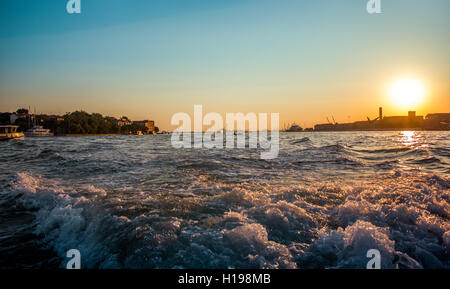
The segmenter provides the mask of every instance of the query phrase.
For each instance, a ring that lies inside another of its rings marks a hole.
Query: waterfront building
[[[379,108],[379,116],[372,120],[369,117],[367,121],[358,121],[350,123],[333,123],[319,124],[314,126],[314,131],[339,131],[362,130],[378,130],[401,129],[432,129],[441,130],[450,129],[450,113],[444,113],[428,114],[426,118],[416,115],[416,111],[409,111],[407,116],[383,116],[383,112],[382,108]]]
[[[133,124],[141,125],[145,126],[148,130],[149,135],[150,134],[155,132],[155,124],[153,120],[143,120],[141,121],[133,121]]]
[[[450,113],[434,113],[430,114],[427,114],[424,121],[425,123],[425,127],[426,129],[437,130],[449,130],[450,128]]]
[[[131,125],[132,123],[127,117],[123,117],[119,119],[117,123],[117,124],[119,127],[127,125]]]

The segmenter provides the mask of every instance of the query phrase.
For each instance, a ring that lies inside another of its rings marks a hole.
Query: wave
[[[450,150],[449,148],[441,147],[438,147],[434,148],[430,148],[431,151],[435,154],[439,156],[446,157],[450,158]]]
[[[347,146],[340,144],[332,144],[334,145],[329,145],[323,146],[316,148],[319,150],[323,150],[329,152],[347,152]]]
[[[365,268],[368,261],[366,255],[369,250],[376,248],[380,253],[381,268],[386,269],[404,268],[413,269],[419,269],[423,268],[420,263],[406,254],[395,250],[395,241],[390,239],[389,232],[387,228],[378,227],[369,222],[359,220],[344,229],[340,228],[337,230],[321,230],[318,240],[314,242],[298,260],[302,268],[315,268],[319,267],[331,269],[340,269],[344,268],[349,269],[358,269]]]
[[[300,144],[307,143],[311,142],[310,138],[306,137],[302,137],[304,138],[294,140],[289,143],[295,145],[297,144]]]
[[[373,149],[353,149],[353,151],[358,152],[371,154],[388,153],[392,153],[405,152],[413,150],[413,148],[409,147],[395,147],[391,148]]]
[[[179,194],[148,194],[121,195],[98,186],[62,185],[61,181],[47,179],[27,173],[18,173],[6,194],[17,208],[22,208],[34,215],[34,234],[58,255],[63,268],[66,250],[75,248],[81,251],[84,268],[364,268],[367,261],[365,254],[368,249],[378,249],[382,254],[382,268],[449,268],[450,224],[448,220],[450,205],[450,181],[439,176],[404,172],[400,176],[395,174],[388,178],[352,184],[337,183],[302,185],[276,185],[251,181],[239,183],[222,183],[200,176],[191,176],[190,186],[180,190]]]
[[[349,156],[344,156],[346,155],[339,157],[334,157],[326,159],[318,160],[306,160],[298,161],[293,164],[295,164],[299,166],[310,165],[315,166],[322,167],[326,165],[332,165],[332,164],[345,166],[352,167],[362,167],[366,165],[365,161]]]
[[[426,164],[441,163],[440,159],[430,156],[432,157],[429,157],[421,159],[414,159],[410,160],[410,163],[417,164]]]
[[[343,133],[317,134],[311,139],[282,136],[279,157],[274,160],[260,160],[258,150],[173,150],[168,136],[145,138],[55,138],[42,140],[28,139],[21,145],[2,143],[0,153],[7,161],[0,163],[0,222],[9,228],[0,238],[0,268],[9,260],[17,260],[18,268],[65,267],[67,249],[80,249],[83,268],[365,268],[367,249],[377,249],[382,253],[383,268],[450,268],[450,186],[446,139],[424,134],[420,144],[403,148],[396,133],[378,132],[364,134]],[[35,257],[27,256],[32,247]]]

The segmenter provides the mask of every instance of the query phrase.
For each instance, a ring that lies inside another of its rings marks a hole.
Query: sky
[[[450,112],[450,0],[381,0],[382,14],[369,14],[366,10],[366,0],[157,0],[81,0],[82,14],[67,14],[65,0],[28,1],[24,0],[1,0],[0,5],[0,111],[14,111],[21,107],[30,107],[40,113],[57,114],[80,110],[118,117],[125,115],[134,120],[151,119],[163,130],[174,129],[170,124],[171,116],[179,111],[193,115],[194,104],[203,104],[203,112],[231,113],[235,112],[280,113],[280,127],[294,121],[304,127],[327,122],[327,116],[341,123],[377,117],[379,105],[383,107],[385,115],[406,115],[408,110],[416,110],[418,115],[436,112]],[[406,77],[418,79],[425,88],[425,98],[421,103],[408,107],[396,104],[388,96],[389,87],[398,80]]]

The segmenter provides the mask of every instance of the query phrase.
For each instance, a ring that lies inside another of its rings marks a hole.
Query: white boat
[[[36,124],[33,128],[29,129],[25,132],[25,136],[30,137],[41,137],[52,136],[55,134],[51,133],[49,129],[45,129],[41,126],[37,125]]]
[[[17,128],[20,126],[12,125],[0,125],[0,140],[7,140],[18,139],[22,139],[24,138],[24,134],[21,132],[17,132]]]
[[[298,125],[294,123],[290,128],[285,131],[288,132],[302,132],[303,130],[303,128],[302,128]]]

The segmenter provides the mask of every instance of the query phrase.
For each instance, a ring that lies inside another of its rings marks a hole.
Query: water
[[[74,249],[81,251],[82,268],[365,268],[368,261],[366,254],[369,249],[379,249],[383,268],[449,268],[450,226],[450,132],[344,132],[340,133],[281,133],[279,158],[269,161],[261,160],[258,150],[243,149],[219,150],[172,149],[169,135],[142,136],[27,138],[23,141],[0,142],[0,268],[65,268],[67,250]]]

